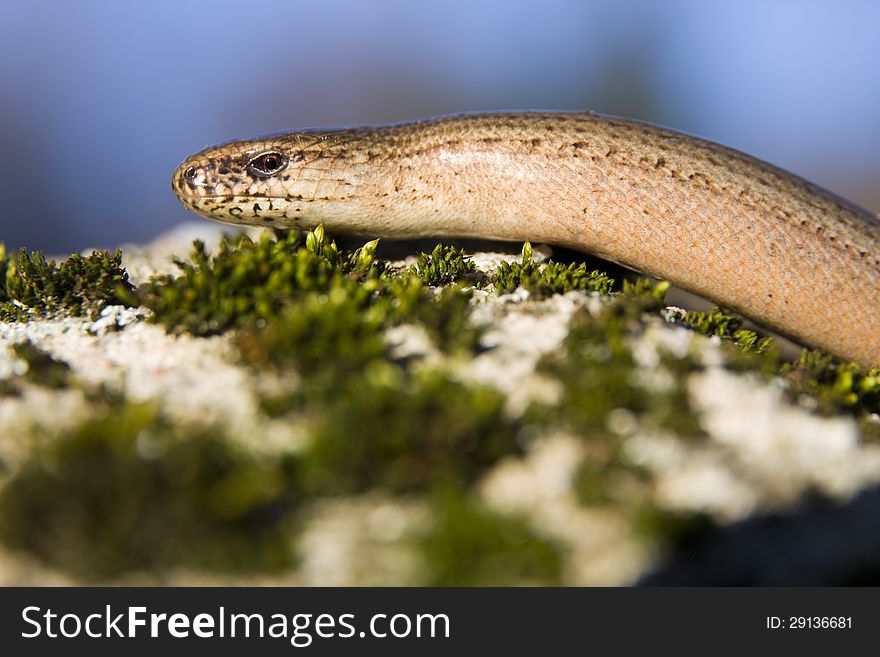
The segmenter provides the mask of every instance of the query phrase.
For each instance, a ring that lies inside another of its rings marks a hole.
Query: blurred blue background
[[[183,221],[201,221],[179,207],[168,186],[171,172],[185,156],[209,144],[302,126],[382,122],[464,110],[525,108],[592,109],[656,122],[737,147],[809,178],[875,211],[880,210],[880,68],[878,61],[880,3],[871,1],[747,0],[484,1],[230,0],[78,0],[0,0],[0,241],[58,252],[147,240]]]

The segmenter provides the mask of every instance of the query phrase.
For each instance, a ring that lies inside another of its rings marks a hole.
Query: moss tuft
[[[752,330],[742,328],[743,319],[737,315],[725,312],[718,308],[708,312],[690,311],[680,320],[681,324],[707,336],[716,336],[722,339],[727,358],[727,366],[736,371],[754,371],[769,377],[777,374],[782,359],[771,337],[763,336]]]
[[[645,473],[623,458],[621,447],[623,442],[619,437],[609,435],[602,441],[592,441],[590,449],[577,469],[573,481],[573,488],[578,502],[586,506],[606,504],[621,501],[614,498],[618,490],[632,491],[635,487],[644,483]]]
[[[279,234],[276,239],[265,236],[255,243],[246,237],[223,241],[218,253],[212,257],[198,241],[188,262],[178,261],[181,275],[157,277],[140,291],[140,301],[154,312],[153,320],[164,323],[172,330],[207,335],[235,328],[249,329],[247,354],[256,362],[282,361],[302,367],[329,363],[334,343],[341,340],[343,355],[362,350],[356,344],[370,334],[369,348],[380,329],[406,322],[421,322],[443,351],[474,350],[482,333],[468,321],[469,293],[457,287],[434,296],[427,287],[442,278],[457,279],[475,270],[460,251],[439,245],[415,267],[398,274],[374,257],[377,241],[370,242],[353,252],[340,251],[320,226],[302,240],[296,233]],[[261,347],[256,344],[261,335],[266,341]]]
[[[422,324],[438,349],[449,354],[471,354],[478,350],[481,338],[485,332],[485,327],[476,325],[470,319],[470,292],[454,285],[443,289],[434,299],[418,305],[407,318]]]
[[[781,371],[782,375],[791,385],[795,394],[807,393],[816,399],[820,411],[827,414],[834,414],[842,411],[859,414],[880,414],[880,368],[865,370],[853,363],[841,363],[829,355],[818,351],[804,350],[796,363],[784,365]]]
[[[454,488],[447,488],[435,494],[433,500],[434,522],[430,532],[420,540],[419,546],[428,570],[426,584],[430,586],[508,586],[516,584],[549,585],[560,583],[562,564],[561,550],[554,542],[536,535],[521,518],[494,513],[469,496]]]
[[[709,312],[690,311],[682,318],[681,323],[706,336],[717,336],[725,340],[731,341],[746,351],[750,351],[758,354],[769,353],[773,348],[772,338],[759,336],[756,332],[742,328],[743,320],[739,316],[724,312],[718,307]]]
[[[217,429],[188,430],[167,423],[151,405],[122,404],[76,426],[49,444],[38,444],[32,457],[13,476],[0,493],[0,537],[8,547],[26,551],[47,563],[86,578],[102,578],[140,570],[163,571],[169,567],[182,566],[227,571],[267,570],[289,565],[290,555],[279,512],[289,500],[282,469],[244,454],[230,444]]]
[[[391,364],[379,362],[373,364],[360,379],[339,387],[313,428],[313,443],[303,456],[302,473],[305,489],[312,494],[354,494],[376,487],[395,492],[423,491],[438,481],[470,483],[500,458],[522,452],[517,440],[518,424],[506,418],[503,412],[504,396],[493,388],[459,384],[437,370],[410,374]]]
[[[634,280],[623,280],[621,293],[617,301],[618,311],[623,307],[627,316],[633,319],[640,317],[643,312],[658,312],[665,308],[665,297],[671,286],[667,281],[654,281],[644,278],[638,278]]]
[[[273,317],[294,300],[309,292],[326,292],[345,283],[377,278],[385,267],[374,260],[375,242],[370,242],[354,252],[340,252],[333,241],[326,238],[320,227],[307,235],[304,245],[298,233],[280,233],[276,240],[266,234],[255,242],[244,236],[223,240],[216,255],[210,257],[203,242],[197,241],[188,261],[175,261],[182,273],[178,276],[165,275],[155,278],[144,286],[139,295],[141,303],[154,311],[153,319],[175,330],[184,330],[197,335],[210,335],[237,327],[253,326]]]
[[[734,315],[725,313],[718,308],[714,308],[711,312],[690,311],[682,318],[681,323],[691,328],[704,335],[711,336],[718,336],[723,338],[732,339],[735,331],[740,328],[742,321],[740,318]]]
[[[253,364],[281,369],[292,366],[306,374],[331,369],[339,376],[358,374],[364,366],[385,354],[386,350],[381,333],[385,318],[368,306],[369,294],[365,291],[359,295],[348,295],[344,289],[334,289],[328,294],[307,294],[297,303],[287,307],[260,329],[249,329],[240,334],[238,340],[247,361]]]
[[[610,412],[617,410],[629,411],[641,422],[673,431],[683,436],[702,435],[697,416],[690,406],[683,379],[672,377],[672,385],[655,387],[644,383],[633,356],[629,341],[642,330],[642,311],[645,306],[657,304],[663,292],[653,285],[628,290],[604,306],[598,317],[583,310],[573,316],[562,349],[541,361],[541,370],[559,380],[562,385],[562,395],[557,409],[542,409],[551,413],[584,436],[605,439],[609,436],[606,425]]]
[[[508,293],[522,287],[530,292],[533,296],[540,297],[564,293],[573,290],[608,294],[611,290],[615,281],[602,272],[595,270],[588,270],[586,263],[564,265],[550,260],[543,266],[533,261],[531,246],[527,241],[523,247],[520,263],[502,262],[492,280],[493,285],[500,293]]]
[[[105,251],[97,251],[85,257],[75,253],[59,264],[49,260],[39,251],[28,252],[21,248],[16,255],[7,255],[4,245],[0,244],[0,321],[26,321],[35,312],[41,314],[65,311],[75,315],[86,315],[94,319],[105,305],[130,305],[130,295],[133,289],[128,280],[128,275],[121,263],[121,250],[111,254]]]
[[[47,352],[41,349],[28,340],[12,347],[13,354],[27,364],[27,370],[23,378],[33,384],[55,389],[61,389],[69,387],[73,380],[72,370],[67,363],[56,359]]]
[[[366,286],[355,286],[349,290],[337,288],[326,294],[309,293],[268,321],[264,327],[244,330],[235,338],[244,360],[252,365],[281,372],[292,367],[300,374],[303,383],[300,389],[286,392],[279,398],[263,400],[265,409],[275,415],[300,407],[307,401],[323,402],[324,398],[335,396],[336,390],[348,380],[359,375],[368,365],[384,358],[387,350],[383,335],[389,304],[369,305],[373,297]]]
[[[410,274],[416,276],[429,286],[440,286],[449,285],[460,281],[471,280],[477,271],[476,266],[465,253],[463,249],[457,249],[448,245],[438,244],[430,254],[420,253],[416,265],[410,267]]]

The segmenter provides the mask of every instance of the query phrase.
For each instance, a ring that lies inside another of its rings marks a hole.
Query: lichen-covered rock
[[[880,376],[811,352],[788,359],[769,338],[723,311],[692,312],[663,303],[667,287],[544,245],[471,253],[467,245],[438,245],[423,253],[371,242],[342,249],[320,230],[306,235],[256,233],[220,241],[211,226],[192,250],[192,227],[164,236],[150,245],[50,264],[41,254],[0,255],[0,300],[5,319],[0,324],[0,583],[287,583],[315,585],[736,583],[821,584],[880,580],[880,523],[869,521],[880,509]],[[859,540],[827,540],[829,532]]]

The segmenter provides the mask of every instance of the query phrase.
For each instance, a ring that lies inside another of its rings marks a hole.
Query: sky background
[[[880,211],[880,2],[865,0],[646,0],[582,1],[450,0],[431,2],[395,0],[146,0],[0,0],[0,242],[58,253],[148,240],[184,221],[205,222],[184,211],[170,191],[170,175],[181,159],[209,144],[304,126],[373,123],[477,109],[588,109],[652,121],[736,147],[806,177],[873,210]]]

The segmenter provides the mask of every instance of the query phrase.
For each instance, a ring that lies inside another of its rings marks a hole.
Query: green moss
[[[740,316],[715,308],[709,312],[689,311],[683,318],[673,317],[676,323],[708,337],[718,337],[722,339],[721,347],[725,355],[726,367],[738,372],[756,372],[767,378],[777,375],[782,359],[771,337],[761,335],[756,331],[742,328],[743,320]],[[674,358],[668,355],[664,359],[664,365],[683,376],[702,367],[698,359],[693,356],[682,358]]]
[[[797,362],[782,367],[782,375],[790,384],[795,394],[809,394],[816,399],[820,411],[827,414],[833,414],[844,412],[859,414],[880,413],[880,368],[865,370],[853,363],[841,363],[829,355],[817,351],[803,350]]]
[[[605,505],[623,512],[634,536],[651,544],[653,550],[663,553],[676,553],[687,548],[714,528],[711,518],[699,512],[664,510],[652,502],[656,494],[653,489],[651,475],[640,467],[626,461],[621,454],[621,440],[613,440],[606,449],[589,453],[578,469],[573,484],[579,503],[586,505]]]
[[[816,350],[803,350],[798,360],[792,363],[782,359],[771,338],[760,336],[757,332],[742,328],[742,318],[716,308],[709,313],[691,311],[681,320],[683,324],[705,335],[722,337],[726,351],[728,366],[737,371],[757,372],[767,376],[780,376],[787,381],[789,394],[793,399],[805,395],[813,399],[819,412],[827,415],[850,414],[859,419],[862,436],[880,440],[880,425],[867,419],[872,414],[880,414],[880,368],[865,370],[853,363],[842,363],[827,353]]]
[[[562,395],[556,411],[562,419],[579,432],[605,437],[605,419],[610,411],[621,408],[640,414],[645,408],[645,392],[633,382],[634,361],[630,350],[624,341],[626,334],[624,317],[610,311],[607,317],[596,319],[585,309],[574,316],[569,325],[569,332],[560,351],[543,360],[540,366],[541,371],[554,377],[562,384]]]
[[[576,313],[570,322],[568,334],[560,350],[544,359],[540,366],[541,371],[556,378],[562,385],[562,395],[557,409],[543,409],[585,436],[607,439],[606,423],[610,412],[616,409],[627,409],[642,422],[654,427],[664,428],[686,437],[702,435],[697,416],[690,406],[683,379],[671,376],[672,385],[655,388],[644,385],[628,342],[643,330],[642,314],[645,308],[660,303],[665,290],[662,284],[637,284],[606,304],[598,316],[593,316],[586,309]]]
[[[794,363],[783,360],[772,339],[751,330],[742,328],[743,320],[738,316],[716,308],[709,312],[690,311],[680,322],[704,335],[720,337],[723,341],[729,367],[737,371],[758,372],[768,377],[780,376],[787,381],[789,396],[795,399],[802,395],[814,399],[818,411],[826,415],[851,414],[859,421],[862,435],[867,438],[880,439],[880,425],[869,420],[869,416],[880,413],[880,368],[866,370],[853,363],[842,363],[829,354],[816,350],[804,350]],[[698,365],[686,359],[680,365],[687,369],[696,369]]]
[[[768,375],[776,374],[780,364],[780,356],[771,337],[763,336],[752,330],[742,328],[743,320],[737,315],[725,312],[718,308],[708,312],[690,311],[681,319],[681,324],[707,336],[718,336],[723,340],[729,367],[737,371],[755,371]]]
[[[26,341],[12,346],[13,355],[27,363],[28,369],[24,376],[26,380],[34,384],[55,389],[62,389],[70,386],[73,379],[72,371],[68,364],[53,357],[47,352],[39,348],[30,341]]]
[[[613,279],[607,277],[605,273],[597,270],[588,270],[585,263],[578,264],[572,263],[566,265],[550,260],[542,270],[541,275],[543,282],[540,290],[545,294],[559,294],[574,290],[606,294],[610,292],[614,283]]]
[[[528,410],[527,419],[538,424],[557,423],[567,427],[584,440],[586,453],[572,484],[580,503],[589,505],[613,503],[625,507],[632,506],[634,494],[638,499],[650,497],[649,476],[640,468],[624,459],[621,449],[623,441],[612,421],[616,414],[627,412],[642,429],[668,431],[683,439],[699,439],[705,435],[696,412],[692,409],[685,385],[690,364],[683,373],[676,368],[683,362],[662,353],[656,376],[668,375],[664,384],[653,384],[645,380],[646,373],[638,367],[630,347],[631,340],[637,339],[644,327],[645,309],[661,308],[667,285],[646,282],[624,283],[624,292],[610,300],[596,316],[584,309],[572,316],[567,337],[558,351],[545,357],[539,364],[539,371],[557,380],[561,386],[561,395],[556,406],[534,405]],[[616,499],[617,494],[625,494],[627,499]]]
[[[579,502],[587,506],[598,505],[609,506],[623,513],[636,537],[651,544],[654,551],[675,553],[686,549],[713,528],[712,520],[704,514],[685,511],[671,511],[659,508],[652,502],[656,495],[653,489],[651,475],[643,469],[626,461],[621,452],[623,441],[618,438],[613,438],[589,451],[574,478],[573,486]]]
[[[665,307],[665,297],[671,287],[669,283],[665,281],[656,282],[645,278],[639,278],[633,281],[629,280],[623,281],[619,303],[625,307],[627,316],[633,319],[645,312],[658,312]]]
[[[562,563],[561,549],[554,542],[537,536],[521,518],[493,513],[471,497],[454,488],[446,488],[435,494],[433,500],[434,522],[430,531],[418,544],[428,569],[425,585],[434,586],[508,586],[516,584],[549,585],[560,583]]]
[[[219,430],[173,427],[150,405],[122,404],[76,426],[49,443],[39,443],[29,461],[19,468],[0,493],[0,537],[7,546],[29,553],[54,566],[86,578],[102,578],[138,570],[163,570],[177,566],[233,571],[262,570],[287,566],[290,560],[281,512],[290,500],[281,468],[246,455],[227,441]]]
[[[573,290],[608,294],[611,290],[615,281],[599,270],[588,270],[586,263],[564,265],[550,260],[543,266],[533,261],[531,246],[527,241],[523,247],[520,263],[502,262],[492,280],[493,285],[500,293],[509,293],[522,286],[534,296],[540,297],[567,292]]]
[[[372,296],[365,287],[355,287],[350,294],[342,289],[334,289],[328,294],[309,293],[267,322],[263,328],[243,330],[235,340],[245,361],[259,368],[268,368],[279,374],[292,367],[299,373],[300,385],[269,396],[265,395],[261,401],[263,409],[272,416],[284,415],[292,411],[301,411],[307,406],[321,407],[351,380],[358,378],[371,363],[384,360],[387,350],[383,335],[383,329],[387,320],[387,304],[382,304],[382,308],[370,304]]]
[[[742,328],[743,320],[739,316],[724,312],[718,307],[709,312],[690,311],[682,318],[681,323],[704,335],[711,336],[717,336],[734,343],[744,351],[748,351],[758,354],[765,354],[774,350],[772,338],[760,336],[754,331]]]
[[[270,366],[279,370],[292,366],[307,376],[318,374],[331,374],[336,378],[356,375],[369,363],[384,356],[387,351],[381,334],[387,318],[371,304],[367,288],[354,289],[352,294],[338,287],[326,294],[309,293],[283,310],[260,329],[249,329],[240,334],[238,342],[248,362],[265,367]]]
[[[615,495],[617,490],[631,491],[638,485],[646,491],[644,472],[624,459],[621,452],[622,440],[618,437],[609,435],[602,441],[595,441],[579,466],[573,480],[573,489],[580,504],[587,506],[617,502],[629,503],[629,500],[616,500]]]
[[[21,375],[12,374],[9,378],[0,380],[0,396],[19,396],[22,392],[24,382],[52,389],[63,389],[75,384],[75,378],[71,369],[67,363],[56,359],[47,352],[41,349],[28,340],[11,346],[11,352],[16,359],[24,361],[27,367],[26,371]]]
[[[454,286],[443,289],[433,300],[419,305],[412,310],[409,319],[422,324],[439,350],[451,354],[471,354],[478,349],[481,338],[485,332],[485,327],[475,325],[470,319],[470,292]]]
[[[300,386],[277,395],[266,396],[261,400],[263,409],[272,416],[321,407],[334,401],[341,391],[356,384],[371,365],[390,366],[400,378],[405,375],[402,365],[388,361],[388,347],[384,338],[384,329],[398,318],[392,298],[365,294],[360,299],[357,294],[347,295],[343,290],[335,290],[326,295],[311,294],[286,309],[260,329],[243,330],[235,340],[245,361],[260,368],[270,368],[279,373],[293,367],[299,374]],[[427,301],[414,310],[400,313],[400,317],[416,321],[415,315],[424,321],[423,325],[441,349],[454,353],[463,349],[472,350],[477,344],[482,331],[468,321],[466,296],[454,290],[444,290],[438,302]]]
[[[463,249],[457,249],[448,245],[438,244],[430,254],[420,253],[416,264],[410,268],[410,273],[417,277],[429,286],[442,286],[461,281],[472,280],[477,270],[475,265],[465,253]]]
[[[681,323],[707,336],[718,336],[724,338],[732,339],[735,331],[739,329],[742,323],[740,318],[734,315],[725,313],[718,308],[714,308],[711,312],[690,311],[682,318]]]
[[[97,251],[85,257],[75,253],[59,264],[49,260],[39,251],[29,253],[23,248],[15,255],[7,255],[4,245],[0,244],[0,321],[26,321],[33,313],[44,314],[62,311],[95,318],[105,305],[130,304],[129,296],[133,288],[128,281],[128,275],[121,263],[121,252]]]
[[[254,347],[255,339],[265,339],[264,346],[248,350],[256,362],[281,361],[301,367],[320,364],[324,368],[333,357],[332,346],[338,342],[343,359],[363,349],[355,345],[370,334],[366,351],[371,351],[380,329],[405,322],[421,322],[443,351],[474,350],[481,332],[469,324],[468,293],[459,288],[444,291],[435,298],[425,283],[459,278],[475,270],[460,251],[439,245],[431,255],[423,255],[418,266],[396,275],[386,262],[375,260],[376,240],[353,252],[340,251],[320,227],[304,238],[293,233],[265,236],[256,243],[245,237],[223,241],[217,254],[211,257],[198,241],[188,261],[178,261],[181,275],[158,277],[146,285],[139,295],[140,301],[154,312],[153,320],[164,323],[171,329],[205,336],[232,328],[245,328],[258,333],[263,326],[268,328],[258,338],[254,333],[245,339]]]
[[[354,494],[376,487],[395,492],[423,491],[438,481],[472,482],[483,472],[502,457],[522,452],[517,440],[518,424],[506,418],[503,412],[504,396],[491,387],[461,385],[437,370],[410,374],[390,363],[378,362],[366,370],[360,378],[339,387],[334,397],[327,400],[314,426],[312,444],[303,456],[302,473],[304,485],[311,494]]]
[[[210,256],[202,242],[196,241],[188,261],[175,261],[182,273],[178,276],[165,275],[153,279],[139,291],[139,301],[153,311],[153,319],[175,330],[184,330],[197,335],[208,335],[222,332],[230,328],[253,326],[272,318],[293,301],[310,292],[325,293],[336,287],[350,288],[353,282],[377,278],[384,270],[384,265],[376,263],[373,255],[377,242],[370,242],[354,252],[340,252],[333,241],[326,238],[322,229],[318,228],[303,241],[298,233],[281,233],[275,239],[265,234],[257,243],[244,236],[223,240],[217,254]]]

